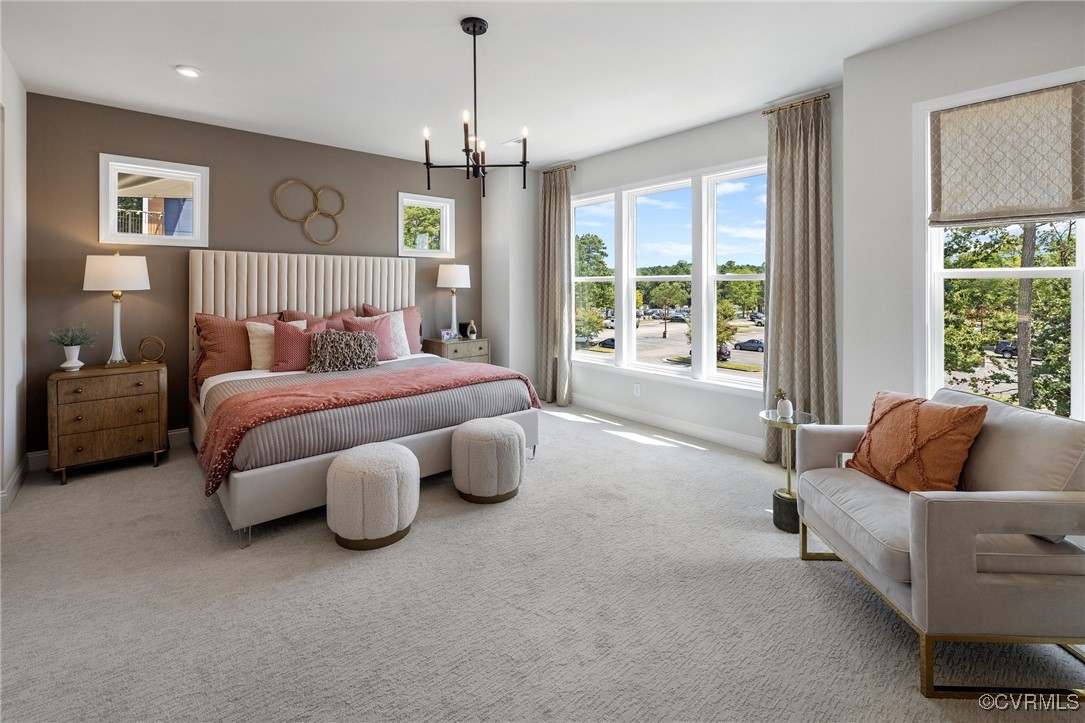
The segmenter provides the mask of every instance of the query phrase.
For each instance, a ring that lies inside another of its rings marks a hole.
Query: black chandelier
[[[478,130],[477,93],[477,37],[488,30],[488,22],[478,17],[467,17],[460,21],[461,29],[472,37],[473,77],[473,95],[474,131],[473,135],[468,132],[472,114],[465,109],[463,116],[463,131],[465,163],[453,165],[439,165],[431,163],[430,154],[430,136],[428,127],[423,129],[425,148],[425,164],[427,172],[427,190],[431,190],[430,175],[430,168],[453,168],[465,170],[465,179],[477,178],[482,180],[482,196],[485,197],[485,177],[489,168],[502,168],[521,167],[523,172],[523,188],[526,189],[527,147],[527,126],[522,127],[520,140],[521,150],[521,159],[520,163],[504,164],[487,164],[486,157],[485,142],[480,140]]]

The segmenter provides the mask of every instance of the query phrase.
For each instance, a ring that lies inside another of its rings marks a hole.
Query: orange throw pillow
[[[199,313],[195,314],[195,323],[200,342],[201,352],[194,365],[193,372],[197,385],[201,385],[209,377],[224,373],[251,369],[251,360],[246,322],[254,322],[270,324],[279,319],[280,313],[276,313],[253,316],[242,320],[232,320],[217,316]]]
[[[852,459],[847,461],[846,466],[906,491],[951,491],[957,488],[960,474],[976,435],[981,431],[987,410],[985,405],[965,406],[946,405],[895,392],[879,392],[874,402],[870,421]]]

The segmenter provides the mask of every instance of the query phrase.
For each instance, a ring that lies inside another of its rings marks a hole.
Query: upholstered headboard
[[[189,323],[191,328],[195,313],[206,313],[236,319],[289,309],[327,316],[349,306],[360,310],[362,303],[394,310],[415,304],[415,259],[408,258],[196,250],[189,251]],[[190,331],[189,369],[191,369],[199,350],[194,331]]]

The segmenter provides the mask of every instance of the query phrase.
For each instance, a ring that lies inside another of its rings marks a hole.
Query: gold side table
[[[766,426],[782,429],[782,441],[783,455],[786,472],[786,487],[775,490],[773,494],[773,522],[778,529],[791,533],[799,533],[799,525],[796,499],[792,484],[792,433],[798,426],[806,424],[816,424],[820,421],[817,416],[806,412],[796,411],[789,417],[781,417],[775,408],[759,412],[759,417]]]

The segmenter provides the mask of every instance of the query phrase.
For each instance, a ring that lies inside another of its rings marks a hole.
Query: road
[[[636,349],[637,361],[641,363],[672,365],[664,359],[674,356],[689,356],[690,348],[686,335],[687,325],[681,322],[666,322],[667,338],[663,338],[664,321],[642,320],[636,331]],[[760,366],[764,364],[764,353],[753,351],[745,351],[732,349],[731,362]],[[763,340],[765,328],[752,326],[740,327],[734,342],[754,338]],[[596,339],[597,343],[614,336],[614,330],[604,329]]]

